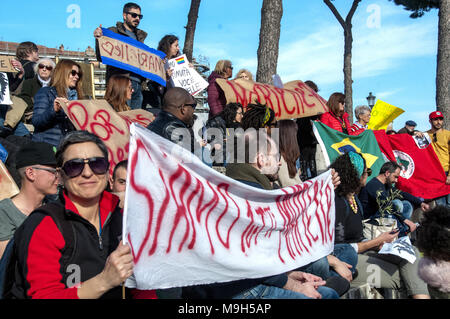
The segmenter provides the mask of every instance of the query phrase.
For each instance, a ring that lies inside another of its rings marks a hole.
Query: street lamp
[[[375,104],[376,96],[374,96],[373,97],[372,92],[370,92],[368,97],[366,98],[368,102],[368,106],[372,109]]]

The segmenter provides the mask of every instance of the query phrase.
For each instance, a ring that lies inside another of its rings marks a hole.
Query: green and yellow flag
[[[372,130],[366,130],[358,135],[348,135],[335,130],[320,122],[313,121],[313,128],[316,138],[320,145],[325,158],[326,166],[330,165],[337,157],[347,152],[352,151],[362,154],[366,162],[367,167],[372,168],[372,174],[368,179],[368,181],[379,174],[380,169],[386,160],[380,149],[374,134]]]

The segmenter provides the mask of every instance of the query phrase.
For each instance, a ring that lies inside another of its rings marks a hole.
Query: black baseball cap
[[[53,146],[47,143],[41,142],[30,142],[19,149],[16,155],[16,167],[17,169],[28,166],[36,165],[57,166],[55,155],[55,151]]]

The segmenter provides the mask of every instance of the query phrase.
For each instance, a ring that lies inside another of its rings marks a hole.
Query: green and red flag
[[[381,167],[385,163],[386,159],[381,151],[374,134],[372,130],[366,130],[358,135],[348,135],[332,129],[326,125],[317,121],[313,121],[313,130],[317,140],[320,145],[325,158],[326,166],[330,165],[335,159],[346,152],[353,151],[361,154],[365,160],[368,168],[371,168],[372,173],[368,180],[378,175]]]

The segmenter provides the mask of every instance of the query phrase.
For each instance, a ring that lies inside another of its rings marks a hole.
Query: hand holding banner
[[[189,66],[189,62],[185,54],[176,58],[172,59],[168,61],[168,65],[173,71],[172,75],[170,78],[172,85],[176,87],[181,87],[188,91],[192,95],[194,96],[202,91],[208,87],[208,82],[204,80],[202,76],[193,68]]]
[[[127,279],[126,286],[141,289],[159,289],[269,276],[287,272],[319,259],[332,251],[334,242],[334,192],[330,171],[304,183],[286,188],[268,191],[250,186],[230,178],[209,167],[187,150],[134,123],[131,127],[130,150],[124,211],[123,236],[132,249],[135,281]]]
[[[163,61],[165,55],[163,52],[153,49],[138,41],[131,38],[116,33],[102,27],[103,36],[98,39],[101,58],[102,58],[102,63],[133,72],[158,83],[164,86],[166,85],[166,74]]]

